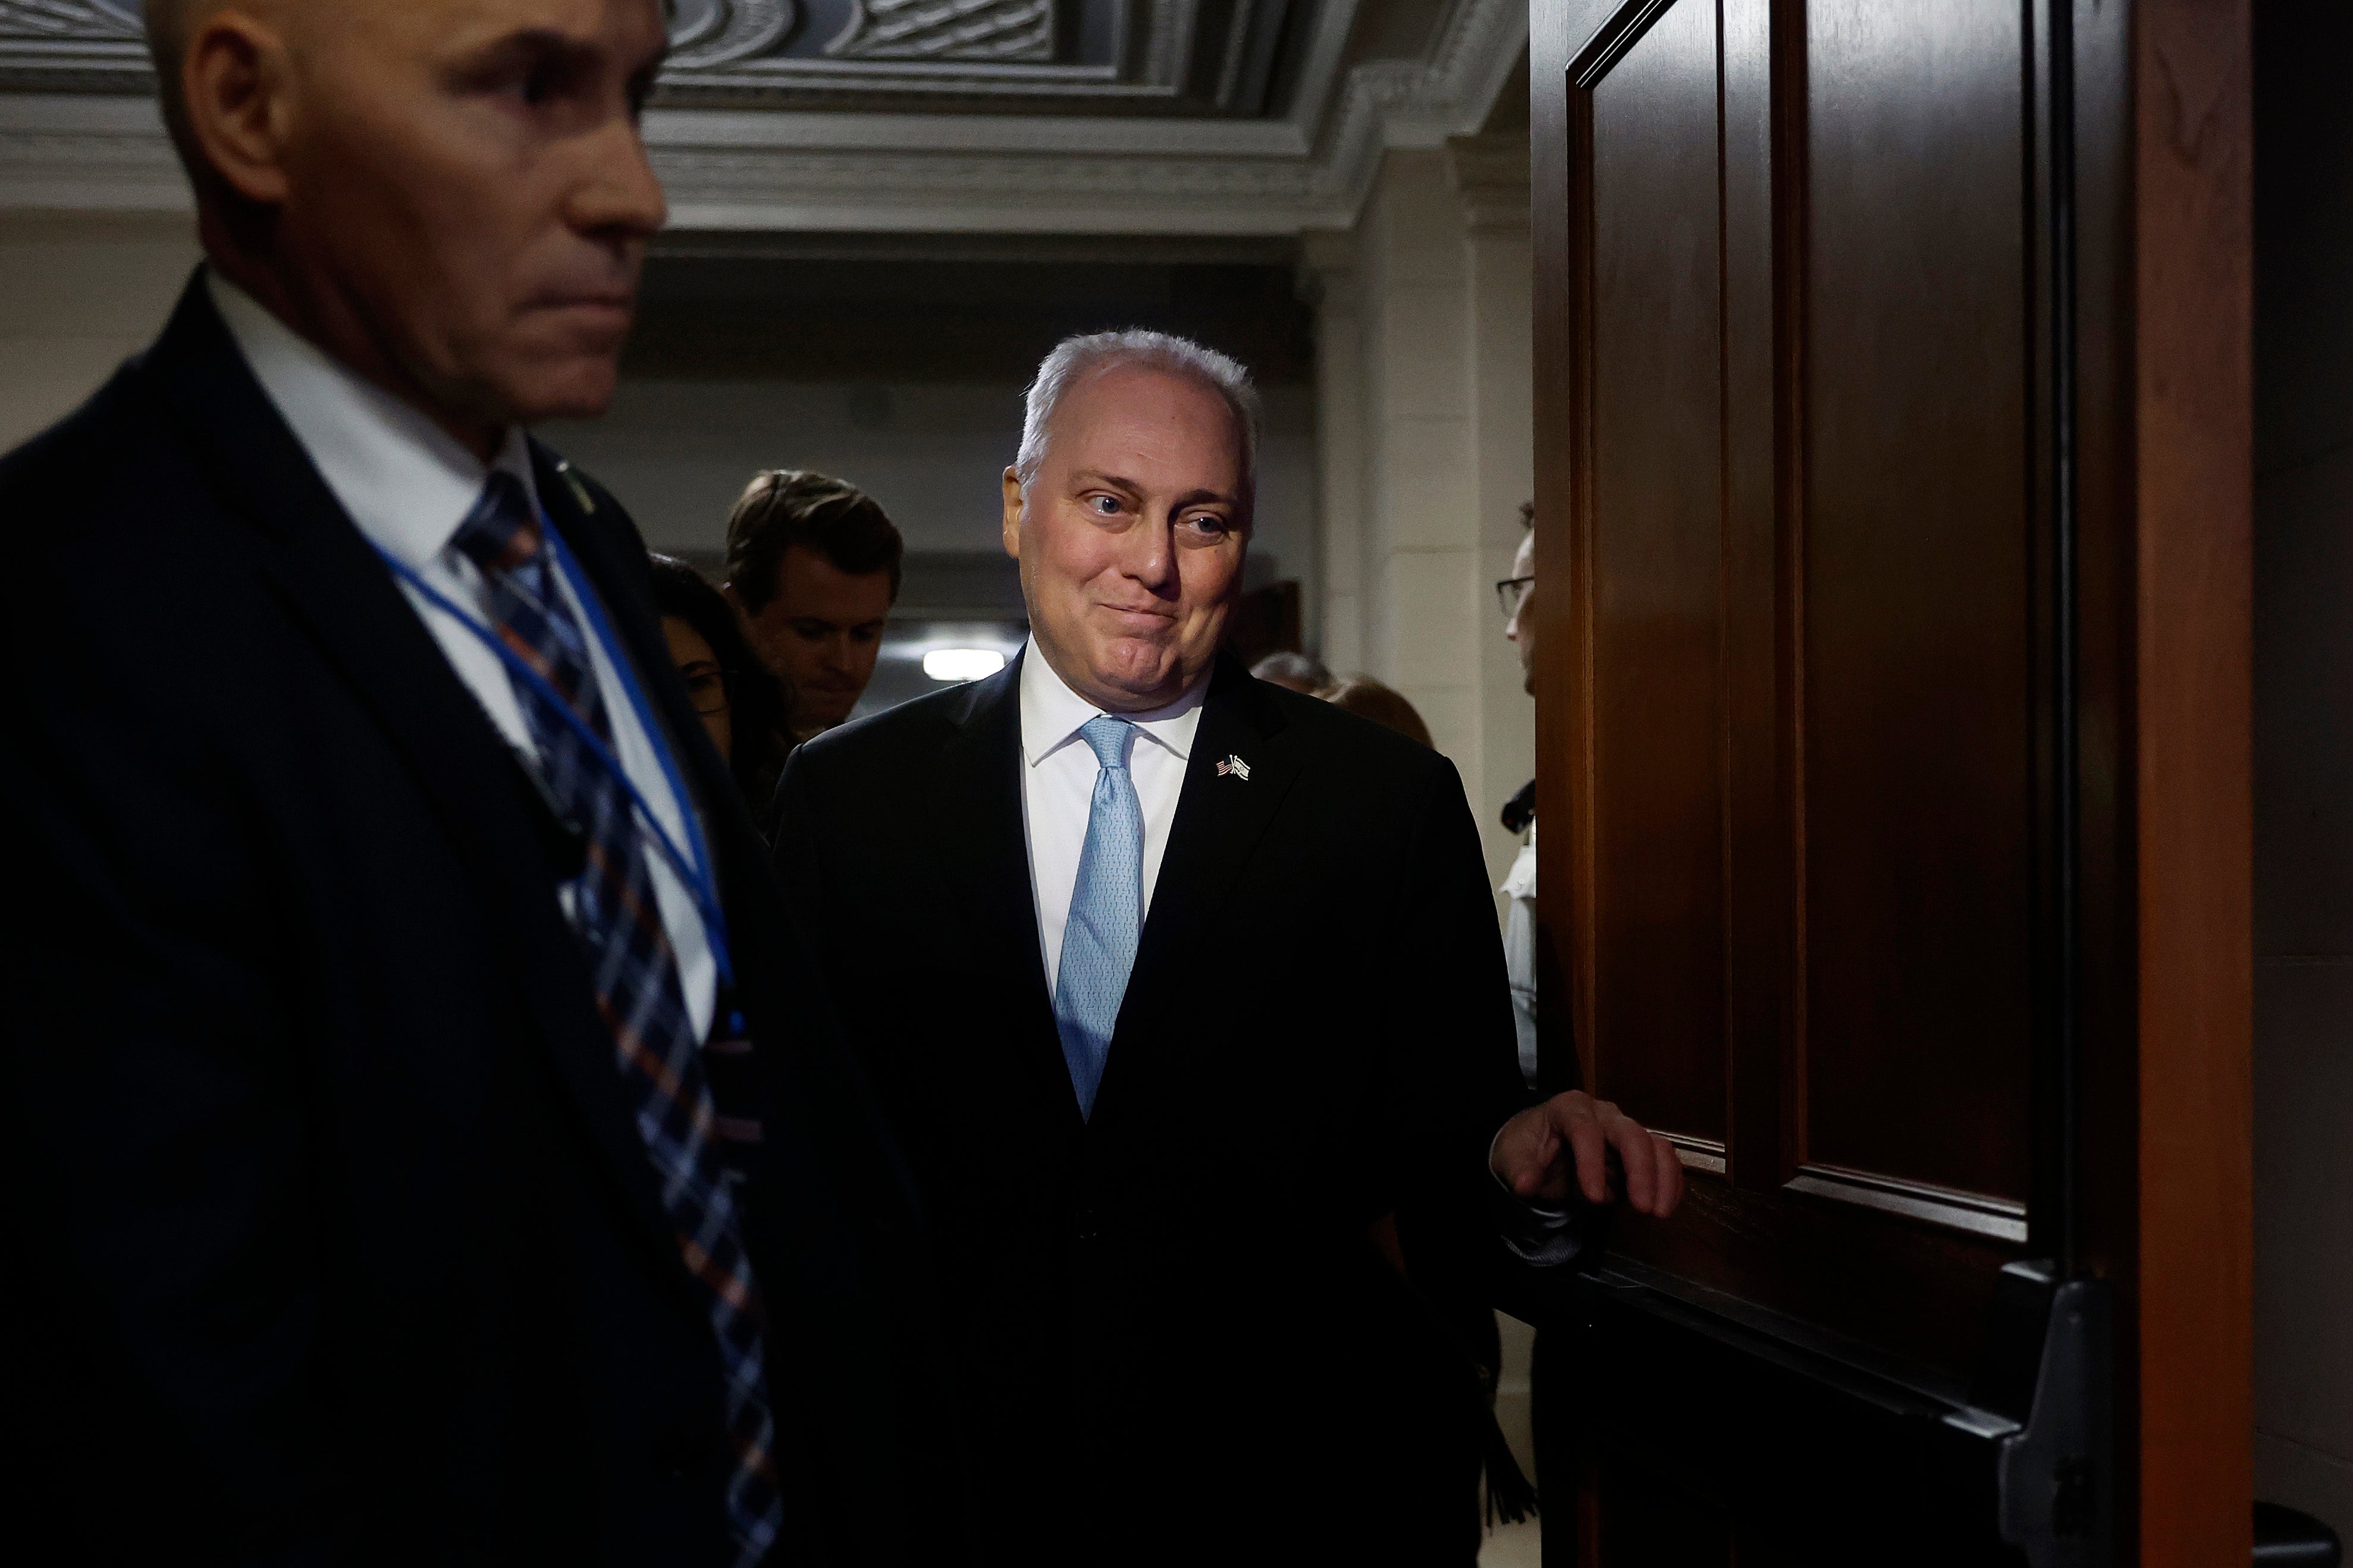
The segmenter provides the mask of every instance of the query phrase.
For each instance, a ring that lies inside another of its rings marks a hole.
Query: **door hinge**
[[[2000,1440],[1997,1466],[2000,1530],[2003,1541],[2021,1549],[2031,1568],[2110,1568],[2116,1499],[2114,1446],[2114,1368],[2110,1292],[2105,1280],[2086,1277],[2055,1284],[2029,1416],[2023,1429]]]

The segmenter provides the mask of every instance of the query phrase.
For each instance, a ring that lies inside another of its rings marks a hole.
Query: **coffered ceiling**
[[[646,130],[680,229],[1282,235],[1351,223],[1385,146],[1432,144],[1481,124],[1525,47],[1525,0],[673,0],[672,48]],[[135,0],[0,0],[0,207],[176,210],[188,200],[157,120]]]
[[[1298,54],[1312,32],[1316,0],[673,0],[670,57],[663,75],[661,99],[668,104],[1086,112],[1204,113],[1251,118],[1265,112],[1279,66]],[[139,92],[153,89],[138,18],[140,0],[0,0],[0,86]]]

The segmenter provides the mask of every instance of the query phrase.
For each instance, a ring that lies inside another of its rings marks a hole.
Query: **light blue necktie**
[[[1135,731],[1128,721],[1105,715],[1092,720],[1078,731],[1095,754],[1101,768],[1092,794],[1090,817],[1060,951],[1054,1008],[1060,1037],[1082,1116],[1090,1117],[1136,951],[1141,922],[1141,878],[1144,836],[1141,808],[1127,765],[1127,748]]]

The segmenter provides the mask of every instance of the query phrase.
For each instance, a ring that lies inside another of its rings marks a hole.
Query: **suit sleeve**
[[[766,813],[767,825],[772,830],[772,864],[789,914],[799,930],[815,941],[811,914],[825,906],[819,884],[821,873],[820,860],[810,830],[820,810],[815,799],[815,773],[805,745],[796,748],[787,760]]]
[[[1489,1166],[1489,1150],[1502,1125],[1534,1100],[1519,1070],[1508,975],[1476,824],[1453,764],[1440,757],[1418,804],[1404,858],[1390,972],[1406,977],[1388,1088],[1417,1197],[1399,1213],[1415,1272],[1440,1268],[1488,1298],[1515,1299],[1530,1266],[1549,1267],[1578,1255],[1577,1215],[1550,1214],[1524,1203],[1501,1187]]]
[[[102,1531],[129,1561],[149,1556],[141,1531],[168,1531],[169,1555],[286,1565],[333,1561],[337,1456],[317,1356],[322,1232],[311,1213],[297,986],[270,956],[287,934],[266,889],[265,816],[239,792],[205,729],[234,721],[225,694],[190,712],[198,679],[144,667],[145,644],[88,631],[88,616],[49,616],[20,581],[4,677],[14,734],[0,756],[0,795],[10,810],[7,887],[27,922],[0,953],[0,986],[14,1016],[0,1058],[0,1129],[11,1167],[4,1206],[12,1312],[20,1314],[0,1410],[34,1508],[80,1540]]]

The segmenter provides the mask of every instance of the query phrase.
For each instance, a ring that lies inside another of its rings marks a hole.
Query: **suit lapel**
[[[599,517],[607,510],[567,463],[533,441],[532,447],[535,479],[543,511],[579,561],[651,707],[660,732],[649,739],[666,747],[694,799],[683,805],[699,815],[714,859],[723,840],[712,818],[733,805],[736,786],[706,739],[702,719],[693,712],[657,616],[636,584],[644,575],[643,553],[617,516]]]
[[[643,576],[643,552],[618,505],[581,478],[563,458],[533,442],[534,476],[543,511],[575,553],[615,631],[651,707],[659,733],[649,739],[667,748],[691,798],[683,804],[702,829],[726,923],[740,1003],[757,1016],[753,998],[770,996],[773,965],[751,954],[761,932],[773,929],[745,906],[767,882],[767,855],[733,777],[719,756],[678,675],[659,616],[638,584]],[[781,1047],[786,1038],[779,1027],[768,1037]]]
[[[520,985],[559,1072],[628,1205],[672,1267],[678,1256],[580,956],[560,916],[505,745],[269,402],[204,292],[199,273],[142,369],[161,398],[185,426],[217,492],[252,526],[260,571],[386,731],[456,847],[499,931],[508,934]]]
[[[1045,979],[1029,855],[1022,791],[1019,679],[1024,656],[1018,656],[999,674],[976,683],[940,763],[934,819],[939,831],[937,863],[957,880],[950,891],[950,909],[968,922],[979,963],[989,973],[1011,976],[1013,1014],[1008,1032],[1018,1058],[1008,1067],[1036,1082],[1039,1091],[1066,1107],[1073,1133],[1083,1127],[1061,1050]]]
[[[1104,1108],[1141,1069],[1137,1058],[1153,1035],[1142,1021],[1164,1016],[1198,970],[1198,933],[1207,929],[1298,777],[1302,758],[1285,741],[1283,718],[1237,659],[1221,655],[1196,733],[1177,806],[1098,1095],[1094,1123],[1104,1122]],[[1219,771],[1234,759],[1246,767]]]

